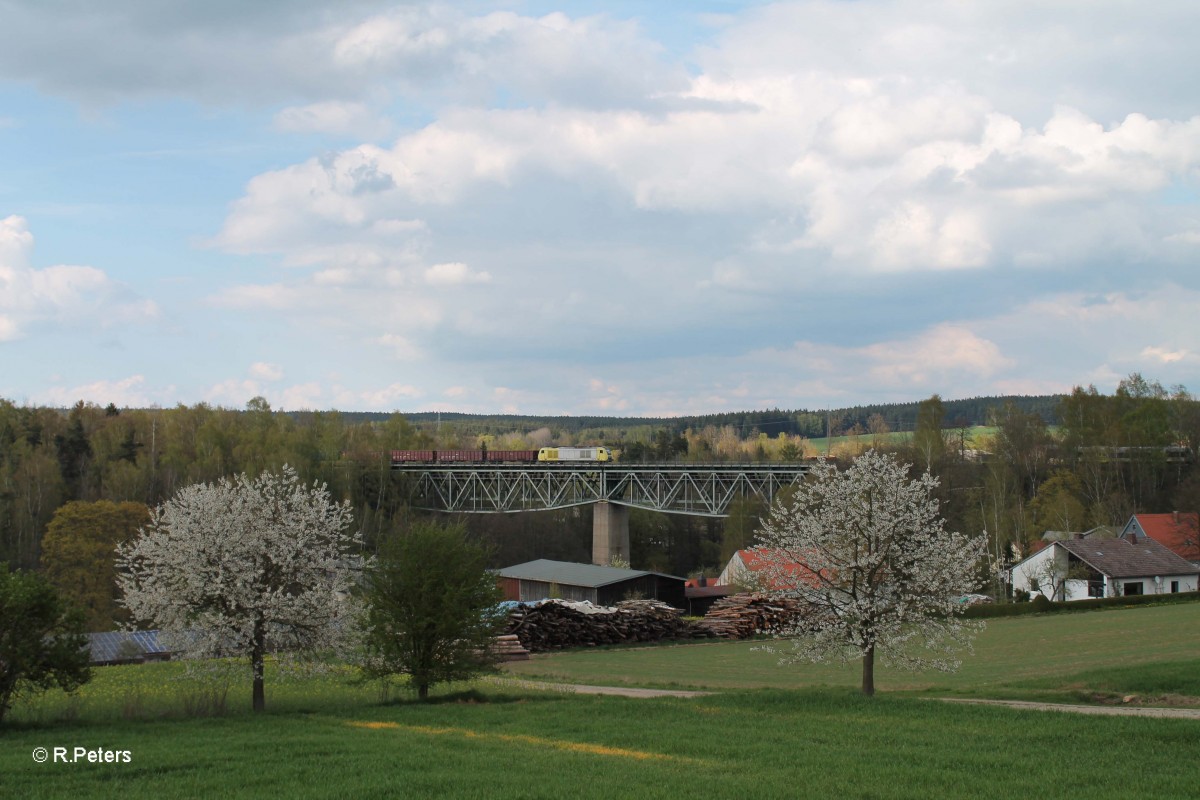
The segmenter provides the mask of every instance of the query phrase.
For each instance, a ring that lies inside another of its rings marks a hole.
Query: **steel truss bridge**
[[[591,504],[593,508],[593,564],[608,565],[619,559],[628,562],[630,553],[629,508],[714,517],[727,517],[730,504],[739,497],[757,497],[769,504],[780,490],[800,480],[811,467],[803,464],[645,464],[627,465],[587,462],[541,462],[528,464],[426,464],[394,463],[392,469],[412,475],[410,501],[414,507],[447,512],[500,513],[557,509]]]
[[[430,510],[475,513],[499,513],[555,509],[598,503],[665,512],[714,517],[725,517],[733,499],[756,496],[769,504],[780,490],[798,481],[810,468],[803,464],[613,464],[559,462],[530,464],[393,464],[393,469],[413,475],[411,498],[414,506]]]

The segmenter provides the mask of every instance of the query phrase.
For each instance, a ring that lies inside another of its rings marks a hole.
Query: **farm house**
[[[1155,540],[1142,536],[1130,535],[1108,540],[1077,538],[1054,542],[1014,565],[1011,571],[1013,589],[1026,591],[1033,595],[1041,594],[1054,601],[1069,601],[1128,595],[1175,593],[1197,591],[1200,573],[1195,566]]]

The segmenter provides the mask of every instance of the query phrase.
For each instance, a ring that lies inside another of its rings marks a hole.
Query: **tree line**
[[[728,423],[738,417],[716,415],[693,427],[634,425],[603,430],[580,427],[576,433],[547,426],[480,430],[482,417],[459,422],[447,415],[433,428],[398,413],[381,418],[335,412],[279,413],[258,397],[241,410],[199,404],[165,409],[121,409],[81,403],[68,410],[0,402],[0,560],[16,568],[43,570],[63,585],[88,586],[88,565],[110,550],[153,509],[185,486],[291,466],[302,481],[325,483],[333,497],[349,502],[356,527],[372,553],[395,531],[407,529],[419,515],[408,507],[408,478],[389,469],[389,449],[459,448],[522,449],[551,444],[605,444],[620,450],[622,460],[791,461],[820,455],[805,436]],[[1124,523],[1132,513],[1200,509],[1200,475],[1191,456],[1200,444],[1200,406],[1184,387],[1166,388],[1135,373],[1122,381],[1112,395],[1081,387],[1047,405],[1046,398],[993,398],[991,405],[931,397],[889,422],[886,406],[861,407],[843,447],[832,454],[844,461],[867,448],[896,453],[917,475],[927,471],[940,480],[936,493],[950,530],[987,532],[993,563],[1013,559],[1046,530],[1077,530]],[[716,574],[735,551],[749,544],[766,510],[754,501],[741,501],[721,520],[637,511],[630,515],[633,566],[679,575]],[[491,550],[491,566],[500,567],[538,558],[590,561],[591,513],[578,508],[511,515],[465,515],[458,521]],[[112,601],[97,591],[88,604],[96,624],[121,622]],[[81,528],[94,531],[86,542],[63,533]],[[99,502],[113,505],[102,510],[118,523],[96,520]],[[975,422],[990,425],[986,437],[968,427]],[[763,426],[767,419],[747,415],[743,420]],[[969,408],[972,417],[956,416],[955,408]]]

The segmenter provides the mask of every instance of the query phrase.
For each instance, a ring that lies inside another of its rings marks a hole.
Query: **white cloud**
[[[422,357],[422,351],[409,338],[394,334],[386,334],[375,339],[373,342],[391,351],[395,358],[402,361],[416,360]]]
[[[0,342],[10,341],[19,338],[20,334],[17,322],[13,319],[4,315],[0,315]]]
[[[23,217],[12,215],[0,220],[0,341],[11,341],[27,335],[30,329],[37,326],[72,327],[108,327],[118,323],[143,322],[158,317],[158,308],[151,300],[137,297],[125,287],[113,281],[101,270],[87,266],[59,265],[36,269],[28,262],[35,241]]]
[[[995,343],[976,334],[965,325],[942,323],[906,339],[878,342],[859,347],[847,347],[808,341],[798,342],[788,351],[767,350],[758,356],[758,361],[778,357],[804,375],[816,373],[816,377],[832,383],[866,384],[876,387],[877,392],[895,396],[899,393],[919,396],[929,387],[979,384],[1015,365],[1015,359],[1005,355]]]
[[[1148,346],[1142,350],[1140,355],[1149,359],[1154,359],[1163,363],[1168,364],[1181,361],[1191,355],[1188,351],[1182,350],[1178,350],[1174,351],[1159,347]]]
[[[78,0],[50,8],[37,4],[7,4],[0,34],[0,76],[94,103],[160,96],[185,96],[213,105],[275,104],[303,99],[308,107],[281,114],[283,126],[336,124],[345,114],[326,105],[339,102],[349,107],[382,94],[470,103],[502,89],[533,97],[551,97],[560,103],[593,104],[641,98],[684,72],[661,62],[659,46],[644,37],[637,25],[603,16],[573,19],[559,13],[534,18],[503,11],[472,16],[446,4],[399,4],[382,0],[359,0],[339,5],[337,15],[316,2],[263,2],[182,9],[172,2],[150,9],[139,3],[111,2],[99,5]]]
[[[291,309],[306,305],[316,305],[319,299],[304,291],[302,287],[273,284],[271,285],[245,285],[232,287],[223,291],[212,300],[216,304],[232,308],[238,308],[253,311],[268,309],[276,310]]]
[[[264,362],[255,362],[249,368],[248,373],[252,379],[270,381],[272,382],[281,380],[285,374],[281,365]]]
[[[872,345],[859,351],[870,361],[869,373],[886,387],[904,386],[923,387],[937,384],[949,378],[953,380],[962,374],[987,378],[1015,364],[1014,360],[1003,355],[996,343],[980,337],[964,325],[940,324],[910,340]]]
[[[397,383],[393,383],[381,389],[364,391],[357,395],[364,408],[375,410],[393,410],[411,402],[412,399],[418,398],[424,395],[424,391],[416,386]]]
[[[170,392],[153,391],[147,388],[145,376],[139,374],[117,380],[99,380],[91,383],[70,387],[54,386],[47,389],[40,400],[49,405],[60,407],[69,407],[80,401],[106,406],[110,402],[120,408],[144,408],[163,401],[164,395]]]
[[[264,397],[270,402],[270,398],[262,385],[255,380],[234,378],[221,381],[209,387],[204,393],[204,401],[213,404],[236,408],[244,407],[247,402],[256,397]]]
[[[278,111],[273,120],[274,129],[285,132],[302,133],[312,132],[339,135],[357,135],[370,139],[377,138],[387,133],[389,125],[363,103],[357,102],[326,101],[300,106],[292,106]]]
[[[629,410],[629,402],[621,388],[615,384],[609,383],[597,378],[593,378],[588,381],[588,401],[591,407],[607,413],[623,412]]]
[[[1200,230],[1188,230],[1167,236],[1165,241],[1187,245],[1200,245]]]
[[[433,286],[454,286],[472,283],[487,283],[491,281],[491,276],[486,272],[473,272],[467,265],[460,262],[452,262],[433,265],[424,271],[424,280],[426,284]]]
[[[1054,387],[1144,369],[1169,381],[1187,381],[1200,347],[1185,301],[1195,301],[1200,120],[1193,99],[1195,5],[1169,0],[1136,8],[1106,0],[1087,6],[1029,0],[796,2],[741,6],[692,49],[676,28],[667,48],[646,35],[682,19],[665,7],[643,15],[646,25],[605,16],[529,15],[424,4],[356,3],[332,12],[314,1],[191,8],[69,1],[56,26],[38,4],[9,4],[0,37],[0,78],[100,104],[160,96],[248,112],[266,145],[271,131],[330,134],[339,149],[306,157],[304,136],[246,162],[277,167],[250,178],[208,246],[240,256],[236,278],[219,268],[198,293],[222,319],[289,342],[234,380],[207,374],[208,392],[239,405],[257,393],[283,405],[319,403],[386,409],[448,398],[477,410],[682,412],[762,404],[798,405]],[[30,267],[31,235],[11,217],[0,228],[0,340],[27,342],[47,328],[149,318],[155,310],[93,267]],[[304,341],[351,377],[314,381],[296,374]],[[403,383],[392,382],[395,359],[403,360]]]
[[[333,406],[333,394],[326,385],[319,381],[311,381],[284,386],[275,385],[283,376],[282,368],[266,369],[265,374],[243,379],[233,378],[222,381],[208,387],[203,396],[206,402],[232,408],[242,408],[254,397],[263,397],[275,410],[316,410]],[[265,371],[252,368],[251,374]],[[262,365],[271,368],[275,365]]]
[[[282,409],[297,410],[318,410],[328,405],[323,387],[319,382],[308,382],[291,386],[284,390],[279,396],[279,400],[275,407]]]
[[[1113,230],[1094,224],[1098,209],[1114,209],[1145,255],[1169,234],[1170,217],[1145,202],[1149,196],[1200,167],[1200,117],[1181,122],[1132,114],[1108,129],[1074,109],[1059,107],[1041,129],[1024,127],[980,98],[964,95],[914,96],[909,115],[880,115],[872,129],[889,143],[867,145],[838,145],[840,102],[861,93],[887,91],[888,85],[854,86],[832,76],[800,82],[761,79],[736,84],[745,107],[719,113],[705,109],[658,115],[640,111],[591,112],[575,109],[459,110],[383,149],[366,145],[255,178],[230,215],[217,243],[236,252],[280,252],[292,263],[332,262],[328,242],[357,243],[378,219],[434,214],[438,207],[465,202],[474,194],[502,186],[514,215],[535,196],[531,177],[548,173],[566,181],[591,180],[617,188],[632,208],[653,211],[742,214],[748,208],[762,209],[761,221],[731,232],[731,249],[764,241],[755,226],[771,219],[773,249],[813,251],[827,268],[899,271],[1005,266],[1043,238],[1045,220],[1052,214],[1075,259],[1111,253]],[[695,80],[691,94],[717,100],[730,96],[720,81],[710,76]],[[390,258],[383,245],[370,249],[378,262]]]

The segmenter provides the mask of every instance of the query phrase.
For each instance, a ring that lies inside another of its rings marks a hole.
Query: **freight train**
[[[523,463],[546,462],[610,462],[615,460],[609,447],[545,447],[535,450],[391,450],[391,460],[393,464],[419,463]]]

